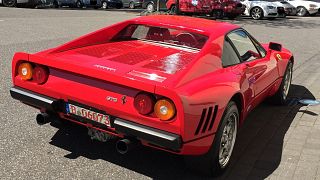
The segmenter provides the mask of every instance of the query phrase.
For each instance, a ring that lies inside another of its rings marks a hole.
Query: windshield
[[[117,35],[111,40],[115,41],[119,41],[138,40],[149,41],[157,43],[182,47],[184,48],[201,49],[207,41],[208,37],[203,35],[185,31],[181,30],[162,27],[148,26],[144,25],[140,25],[132,24],[134,25],[130,25],[125,28]]]

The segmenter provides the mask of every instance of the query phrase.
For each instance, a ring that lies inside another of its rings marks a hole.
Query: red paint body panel
[[[197,18],[174,16],[145,16],[119,23],[84,36],[59,47],[34,54],[18,53],[14,56],[12,64],[13,85],[50,97],[67,101],[74,101],[106,112],[111,115],[146,126],[180,135],[182,140],[182,146],[180,150],[172,153],[198,155],[206,153],[211,145],[226,107],[228,103],[235,94],[239,94],[242,100],[240,114],[242,123],[249,112],[268,96],[274,94],[279,86],[287,64],[292,55],[288,50],[284,49],[280,52],[271,51],[264,45],[268,52],[266,57],[261,59],[223,68],[221,60],[224,38],[227,33],[240,27],[235,25]],[[141,24],[165,28],[172,28],[205,35],[209,37],[202,49],[190,50],[137,40],[115,42],[111,40],[116,34],[130,24]],[[165,97],[171,99],[176,107],[176,116],[168,121],[162,121],[153,114],[149,115],[140,115],[133,106],[134,97],[141,92],[148,92],[158,97]],[[17,66],[24,60],[49,67],[50,75],[46,83],[39,85],[31,81],[23,81],[17,73]],[[120,100],[125,94],[128,103],[106,101],[106,97],[111,96]],[[204,119],[208,119],[208,123],[199,126],[199,121],[203,113]],[[144,145],[155,147],[147,142],[142,139]],[[282,60],[277,59],[276,54],[281,54]],[[250,83],[250,78],[255,78],[255,83]],[[110,129],[112,133],[117,134],[114,129]],[[69,117],[60,113],[61,117]],[[123,133],[117,135],[124,137]]]

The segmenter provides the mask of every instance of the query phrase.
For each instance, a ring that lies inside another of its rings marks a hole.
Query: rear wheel
[[[169,14],[178,14],[177,11],[176,6],[174,5],[172,5],[169,12],[171,13]]]
[[[3,6],[8,7],[16,7],[17,3],[16,0],[3,0]]]
[[[79,0],[78,2],[77,0],[76,7],[78,8],[82,8],[83,6],[82,2]]]
[[[213,176],[221,174],[224,170],[228,167],[233,150],[235,144],[238,128],[239,116],[239,112],[235,102],[231,101],[227,106],[223,116],[220,123],[219,127],[211,147],[207,153],[201,156],[185,156],[186,163],[189,168],[193,170],[194,169],[209,176]]]
[[[251,10],[251,14],[250,12],[252,18],[256,20],[259,20],[263,18],[263,10],[259,7],[255,7]]]
[[[306,8],[301,6],[297,7],[297,16],[304,17],[302,16],[307,16],[308,14],[308,12]]]
[[[147,12],[151,13],[155,11],[155,8],[153,3],[151,3],[147,4],[147,8],[146,6]]]
[[[104,9],[107,9],[108,7],[108,5],[106,1],[103,1],[102,3],[102,7],[100,8]]]
[[[284,105],[286,103],[287,99],[287,98],[291,84],[292,78],[293,67],[293,63],[290,61],[289,61],[284,75],[280,86],[278,90],[275,95],[271,98],[272,103],[279,105]]]
[[[129,4],[129,8],[132,9],[136,8],[135,7],[134,2],[130,2]]]

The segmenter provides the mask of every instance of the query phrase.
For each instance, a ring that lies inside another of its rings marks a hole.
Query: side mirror
[[[277,51],[281,51],[282,49],[282,45],[277,43],[271,42],[269,44],[269,49],[272,50]]]

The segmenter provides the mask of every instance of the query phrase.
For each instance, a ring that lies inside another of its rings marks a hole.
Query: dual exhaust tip
[[[125,154],[134,148],[136,145],[137,144],[136,141],[132,141],[129,139],[123,139],[116,142],[116,150],[121,154]],[[36,117],[36,121],[38,125],[43,125],[48,123],[51,122],[51,116],[49,114],[45,113],[39,113]]]
[[[123,154],[125,154],[131,150],[136,147],[137,144],[136,141],[132,141],[129,139],[123,139],[118,141],[117,141],[116,145],[116,149],[118,153]]]
[[[51,119],[49,114],[45,113],[41,113],[36,116],[36,121],[38,125],[43,125],[48,123],[51,122]]]

